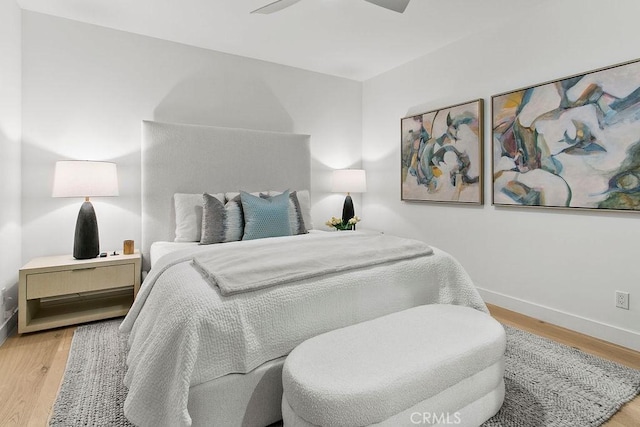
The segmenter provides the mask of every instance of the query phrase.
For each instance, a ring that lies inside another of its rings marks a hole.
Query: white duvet
[[[121,326],[121,332],[130,333],[125,382],[129,390],[125,405],[125,416],[139,426],[187,426],[192,423],[187,408],[189,388],[231,373],[246,373],[268,361],[286,355],[302,341],[321,333],[419,305],[431,303],[459,304],[486,311],[486,307],[465,271],[453,257],[435,247],[432,255],[328,275],[225,297],[191,264],[194,257],[205,252],[224,250],[225,245],[243,245],[250,259],[252,246],[265,244],[263,239],[189,248],[164,256],[151,270],[131,310]],[[268,239],[276,244],[294,245],[304,239],[323,239],[328,232]]]

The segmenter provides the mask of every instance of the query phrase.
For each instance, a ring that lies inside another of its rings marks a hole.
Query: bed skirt
[[[188,411],[191,416],[194,427],[228,426],[257,427],[264,427],[282,419],[281,408],[282,392],[282,369],[286,357],[283,357],[267,362],[247,374],[231,374],[191,387],[189,393]]]

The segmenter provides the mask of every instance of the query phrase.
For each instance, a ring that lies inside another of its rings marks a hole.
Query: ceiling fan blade
[[[405,10],[410,0],[365,0],[365,1],[402,14]]]
[[[253,11],[251,13],[269,14],[281,10],[294,4],[301,0],[277,0]]]

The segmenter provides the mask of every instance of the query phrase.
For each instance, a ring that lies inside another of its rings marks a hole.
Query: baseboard
[[[486,302],[559,326],[578,332],[640,352],[640,333],[583,317],[500,293],[482,288],[478,288],[479,293]]]
[[[6,339],[6,338],[10,336],[17,327],[17,320],[18,316],[17,311],[0,326],[0,345],[2,345]]]

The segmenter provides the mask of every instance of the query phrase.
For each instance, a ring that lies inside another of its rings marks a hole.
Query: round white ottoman
[[[435,304],[416,307],[313,337],[296,347],[286,359],[283,369],[283,391],[282,407],[284,426],[329,426],[341,427],[375,425],[394,426],[439,425],[478,426],[496,413],[504,400],[504,357],[506,338],[503,327],[489,315],[468,307]]]

